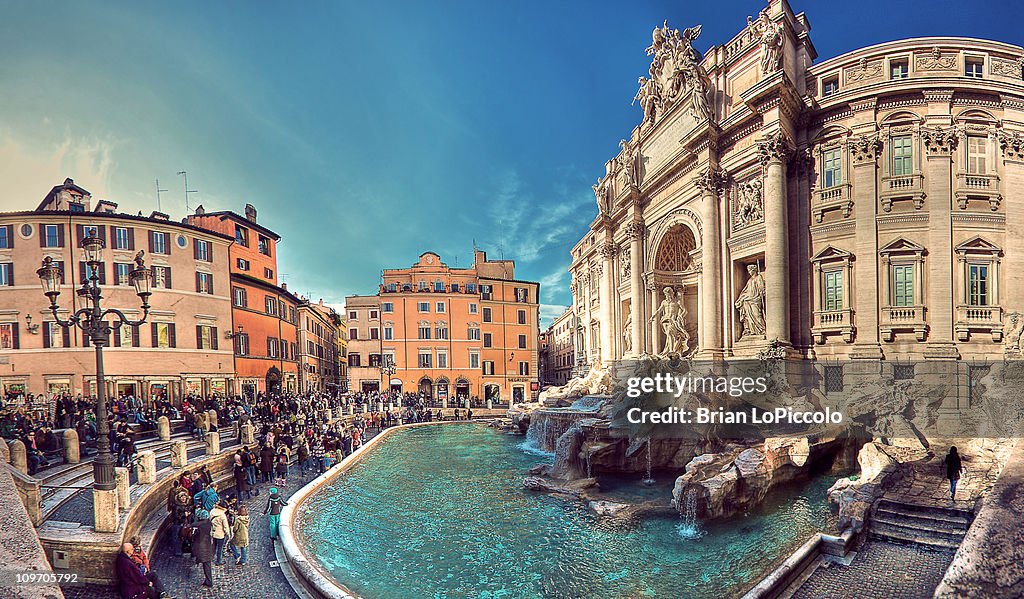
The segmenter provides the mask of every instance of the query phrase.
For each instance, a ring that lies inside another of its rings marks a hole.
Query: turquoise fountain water
[[[527,469],[543,459],[518,447],[521,440],[478,425],[449,425],[412,428],[394,433],[353,468],[303,504],[298,517],[299,541],[335,579],[370,599],[460,597],[518,599],[532,598],[725,597],[741,593],[816,531],[834,527],[834,520],[824,501],[824,491],[835,479],[821,478],[805,486],[776,493],[755,513],[732,521],[694,527],[680,519],[651,519],[635,525],[614,524],[597,518],[583,506],[523,490],[522,481]],[[629,495],[621,487],[616,495]]]

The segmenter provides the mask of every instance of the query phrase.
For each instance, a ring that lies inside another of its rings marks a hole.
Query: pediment
[[[811,262],[817,262],[841,260],[852,260],[853,254],[844,250],[828,245],[817,253],[811,258]]]
[[[980,236],[976,236],[958,245],[953,248],[959,253],[974,253],[997,254],[1002,254],[1002,249]]]
[[[926,248],[912,241],[902,238],[897,238],[879,249],[879,254],[902,253],[924,253]]]

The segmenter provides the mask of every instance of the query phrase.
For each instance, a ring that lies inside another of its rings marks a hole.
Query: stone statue
[[[607,178],[601,178],[596,184],[592,186],[595,196],[595,198],[600,214],[607,214],[611,212],[611,196]]]
[[[763,221],[763,206],[762,183],[759,178],[755,178],[749,181],[739,184],[736,189],[737,195],[737,199],[735,211],[735,223],[737,228],[743,227],[752,223]]]
[[[1021,338],[1024,331],[1024,318],[1020,312],[1015,311],[1011,311],[1006,313],[1007,325],[1007,330],[1005,334],[1004,348],[1006,353],[1021,353]]]
[[[735,306],[739,312],[739,318],[741,325],[741,338],[765,335],[766,330],[765,317],[765,282],[756,264],[750,264],[747,268],[749,278],[744,288],[735,301]]]
[[[780,68],[783,39],[783,25],[779,23],[773,23],[768,16],[768,9],[766,8],[760,14],[755,24],[757,30],[756,34],[760,36],[760,64],[762,73],[767,75],[773,73]]]
[[[137,268],[144,269],[145,267],[143,259],[144,254],[144,250],[139,250],[134,259]]]
[[[631,311],[625,314],[626,315],[622,333],[623,337],[623,354],[629,354],[632,350],[632,332],[633,324]]]
[[[689,336],[685,328],[686,310],[682,303],[681,298],[671,287],[664,287],[663,292],[663,299],[660,305],[651,318],[650,322],[659,322],[665,336],[665,341],[661,355],[669,356],[674,355],[685,355],[688,349]]]
[[[644,114],[643,124],[649,123],[653,124],[657,115],[657,111],[661,107],[662,103],[660,87],[654,79],[647,79],[641,76],[638,80],[639,89],[634,99],[634,103],[639,102]]]
[[[635,145],[631,147],[628,141],[623,139],[619,143],[621,150],[617,160],[618,164],[623,176],[623,181],[624,187],[630,188],[638,186],[640,181],[639,164],[639,151]]]

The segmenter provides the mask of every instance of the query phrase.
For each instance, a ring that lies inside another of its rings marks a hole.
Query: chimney
[[[256,223],[257,219],[257,212],[255,208],[252,204],[246,204],[244,212],[245,218],[251,222]]]
[[[287,283],[282,282],[280,285],[280,286],[283,291],[287,291],[288,289]]]
[[[201,216],[205,215],[205,209],[201,204],[195,208],[195,215],[197,216]]]
[[[152,211],[149,218],[159,220],[169,221],[169,215],[158,211]]]

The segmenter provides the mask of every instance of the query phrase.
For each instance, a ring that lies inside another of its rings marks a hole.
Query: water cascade
[[[684,510],[681,510],[681,521],[677,527],[680,536],[687,539],[692,539],[699,538],[701,534],[698,524],[696,513],[696,491],[693,489],[689,489],[685,496]]]
[[[646,442],[647,452],[646,478],[642,481],[645,485],[650,486],[656,483],[652,476],[652,455],[651,440],[649,436]]]

